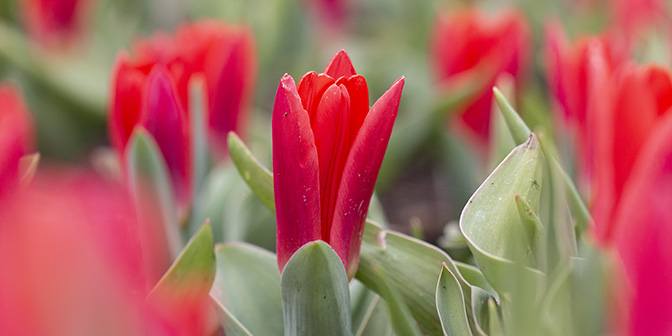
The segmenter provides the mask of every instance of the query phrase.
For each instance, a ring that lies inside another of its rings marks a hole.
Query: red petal
[[[348,77],[352,76],[356,74],[356,72],[348,55],[344,50],[340,50],[330,61],[323,72],[335,79],[337,79],[343,76]]]
[[[369,111],[369,96],[368,87],[365,78],[360,75],[356,75],[349,77],[341,77],[337,82],[337,84],[346,86],[349,96],[350,96],[351,106],[347,147],[350,148]]]
[[[316,112],[312,125],[319,161],[321,213],[321,238],[329,243],[329,234],[338,192],[343,171],[349,150],[347,140],[350,124],[350,99],[346,88],[334,84],[329,87],[323,95]]]
[[[32,150],[33,136],[33,131],[31,117],[18,89],[12,85],[8,84],[0,84],[0,196],[8,191],[12,186],[16,185],[18,178],[18,163],[20,158]]]
[[[227,151],[226,138],[229,131],[235,131],[239,133],[243,133],[247,115],[248,103],[253,85],[255,57],[254,48],[252,44],[251,37],[248,32],[241,32],[221,38],[210,50],[206,60],[204,73],[207,85],[209,114],[208,119],[210,140],[213,147],[223,156]]]
[[[170,172],[178,203],[183,206],[189,203],[191,192],[191,144],[190,129],[187,122],[187,116],[177,97],[174,84],[162,66],[156,66],[150,74],[142,113],[139,124],[145,127],[154,137],[163,155]]]
[[[129,64],[128,55],[122,53],[117,56],[112,82],[113,88],[110,110],[108,114],[108,124],[111,141],[118,153],[123,153],[125,147],[135,126],[138,122],[140,114],[142,97],[142,92],[146,84],[147,75],[140,71],[134,68]]]
[[[276,94],[272,120],[273,146],[273,171],[277,226],[277,248],[278,264],[280,272],[293,253],[306,243],[320,239],[321,235],[320,220],[320,201],[318,156],[308,114],[304,110],[292,76],[285,75],[281,80]]]
[[[318,74],[315,72],[307,72],[300,80],[297,86],[297,90],[302,102],[302,105],[309,115],[311,120],[313,120],[321,98],[328,87],[334,84],[334,79],[325,74]]]
[[[672,335],[672,311],[668,308],[672,298],[672,222],[672,213],[669,208],[672,203],[672,114],[667,114],[659,123],[644,146],[632,172],[631,178],[627,183],[615,217],[616,230],[615,239],[625,270],[634,291],[629,308],[630,335]]]
[[[351,149],[344,169],[336,205],[330,237],[330,243],[344,262],[349,278],[353,277],[356,272],[364,224],[371,196],[390,136],[397,113],[404,83],[403,77],[394,83],[390,89],[374,104],[367,116],[359,132]]]

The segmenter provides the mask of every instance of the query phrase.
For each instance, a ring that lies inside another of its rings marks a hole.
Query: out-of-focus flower
[[[158,34],[151,39],[137,42],[134,46],[135,55],[131,58],[124,52],[118,56],[114,73],[112,98],[110,102],[109,129],[113,145],[122,156],[135,126],[143,126],[155,137],[170,170],[178,201],[184,207],[189,203],[192,185],[191,177],[192,165],[192,116],[189,97],[190,81],[197,76],[204,78],[207,103],[206,117],[212,146],[221,158],[226,152],[225,134],[233,130],[241,132],[245,122],[254,74],[254,49],[250,33],[244,29],[229,27],[213,21],[205,21],[180,27],[175,37]]]
[[[19,177],[19,159],[26,154],[32,149],[33,139],[33,130],[31,117],[18,89],[11,84],[4,83],[0,83],[0,198],[11,190],[17,184]]]
[[[183,26],[176,32],[176,43],[183,51],[185,59],[191,68],[192,74],[203,74],[205,81],[205,88],[207,97],[207,115],[210,144],[220,158],[227,154],[228,150],[226,136],[231,131],[235,131],[240,134],[245,132],[247,124],[249,105],[256,73],[256,53],[251,33],[248,29],[232,26],[225,26],[217,22],[208,20]]]
[[[614,20],[613,25],[620,31],[625,34],[628,39],[633,38],[642,28],[651,27],[657,23],[664,22],[666,17],[664,0],[611,0],[611,7]]]
[[[490,124],[492,105],[492,89],[499,74],[507,73],[514,77],[519,88],[522,81],[529,56],[529,34],[526,22],[523,16],[516,12],[503,12],[491,15],[483,13],[474,8],[463,11],[455,12],[439,18],[435,24],[432,45],[432,58],[438,79],[443,85],[456,87],[476,78],[484,84],[481,91],[457,113],[467,135],[468,136],[486,145],[490,132]]]
[[[116,183],[105,181],[89,173],[62,169],[40,171],[29,186],[4,199],[0,214],[0,267],[3,271],[0,280],[0,334],[7,335],[205,335],[205,316],[194,312],[202,306],[192,304],[191,309],[167,310],[163,307],[156,307],[145,297],[156,283],[147,281],[148,275],[155,270],[147,253],[158,245],[162,236],[161,232],[148,232],[147,223],[139,223],[126,190]],[[149,235],[153,239],[142,239],[141,234]]]
[[[655,120],[647,134],[646,139],[631,169],[631,173],[623,188],[622,196],[612,221],[614,228],[614,243],[619,252],[631,290],[630,299],[627,305],[627,329],[629,335],[672,335],[672,312],[669,308],[669,304],[672,300],[672,226],[672,213],[669,208],[672,203],[672,113],[668,112]],[[672,98],[672,91],[667,91],[666,100]]]
[[[364,78],[356,73],[348,56],[344,51],[339,51],[332,59],[323,73],[310,72],[304,75],[296,86],[292,77],[286,75],[282,78],[277,91],[273,113],[273,158],[274,188],[277,216],[277,244],[278,264],[281,271],[294,252],[309,241],[322,240],[330,244],[341,258],[350,279],[354,276],[357,268],[363,228],[374,186],[397,113],[404,82],[403,78],[397,80],[385,94],[369,109],[367,84]]]
[[[590,36],[582,37],[570,45],[560,25],[556,23],[552,23],[546,26],[545,56],[546,61],[548,85],[551,92],[553,108],[556,116],[563,116],[557,119],[567,126],[567,131],[574,134],[577,141],[576,149],[579,153],[581,182],[586,184],[593,174],[593,146],[585,145],[594,139],[591,135],[589,125],[589,110],[595,108],[590,104],[597,104],[603,106],[602,102],[604,98],[599,96],[605,88],[610,85],[612,75],[616,68],[625,62],[625,55],[622,48],[617,48],[616,43],[606,35],[598,37]],[[601,92],[591,92],[596,89]]]
[[[57,46],[69,43],[81,33],[81,17],[87,6],[92,1],[88,0],[22,0],[22,8],[29,33],[37,40],[41,43],[47,46]]]

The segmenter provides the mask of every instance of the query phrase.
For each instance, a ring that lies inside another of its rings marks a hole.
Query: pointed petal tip
[[[295,82],[292,76],[286,73],[285,73],[281,79],[280,84],[284,89],[287,89],[291,87],[296,87]]]
[[[349,56],[343,49],[342,49],[336,53],[325,68],[324,73],[330,76],[335,79],[345,76],[346,78],[357,74]]]

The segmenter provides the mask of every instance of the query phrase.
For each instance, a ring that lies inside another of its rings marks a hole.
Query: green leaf
[[[545,228],[541,223],[538,216],[531,206],[527,203],[523,197],[516,195],[515,200],[518,211],[521,221],[523,229],[525,233],[529,250],[527,253],[531,253],[535,260],[535,265],[541,270],[545,270],[546,262],[545,258],[546,252],[545,240],[546,238]]]
[[[368,288],[358,280],[353,279],[350,284],[351,319],[352,331],[355,335],[358,329],[359,330],[370,312],[372,306],[377,294]]]
[[[242,141],[234,132],[230,132],[228,138],[229,151],[233,161],[242,177],[252,190],[267,208],[275,213],[274,195],[273,190],[273,179],[271,173],[259,163]]]
[[[398,291],[423,333],[430,335],[442,335],[443,333],[436,307],[435,297],[437,280],[443,263],[455,274],[459,281],[466,300],[465,306],[470,306],[471,287],[461,276],[452,260],[447,254],[434,246],[400,233],[384,230],[375,223],[367,221],[364,232],[360,255],[360,260],[356,278],[379,294],[383,294],[385,290],[381,285],[382,277],[386,279],[388,285]],[[378,266],[382,272],[376,272]]]
[[[483,290],[485,290],[492,296],[496,299],[499,300],[497,292],[495,291],[487,281],[481,272],[477,267],[457,261],[454,261],[456,266],[463,279],[473,287],[478,287]]]
[[[283,271],[281,279],[282,295],[282,303],[285,326],[285,335],[291,336],[296,335],[349,335],[351,331],[350,298],[347,276],[342,262],[334,250],[326,243],[322,241],[315,241],[306,244],[293,255],[287,263]]]
[[[441,270],[436,288],[436,306],[440,319],[444,335],[451,336],[472,335],[467,314],[467,310],[463,293],[459,282],[453,273],[448,269],[445,263],[441,266]]]
[[[401,335],[413,335],[418,336],[422,335],[410,312],[409,308],[405,303],[397,289],[394,287],[389,286],[388,280],[380,267],[380,266],[374,268],[374,272],[377,274],[380,281],[381,296],[385,299],[388,307],[393,328],[396,334]]]
[[[283,326],[282,299],[279,274],[275,255],[267,251],[252,245],[241,243],[218,244],[215,251],[217,267],[216,276],[210,293],[211,297],[217,304],[219,316],[227,334],[241,334],[242,330],[246,331],[250,334],[261,336],[268,335],[282,335]]]
[[[190,306],[187,304],[206,301],[215,276],[215,258],[213,250],[214,244],[210,223],[206,221],[190,240],[172,265],[148,295],[147,300],[163,308],[178,309],[182,306]]]
[[[40,153],[35,153],[27,155],[20,158],[19,163],[19,180],[21,185],[25,186],[29,184],[32,180],[37,170],[40,159]]]
[[[481,335],[486,335],[489,330],[489,319],[488,302],[491,296],[488,292],[478,287],[473,286],[471,294],[472,294],[471,303],[472,314],[474,322],[475,329],[474,333],[477,333]]]
[[[492,169],[498,165],[510,152],[516,145],[507,125],[504,114],[496,112],[498,111],[497,103],[493,100],[492,111],[490,118],[491,127],[490,134],[490,155],[488,159],[488,168]],[[515,82],[513,77],[507,74],[498,76],[497,86],[502,88],[508,97],[515,97]]]
[[[510,291],[514,281],[511,275],[519,275],[538,279],[539,273],[527,268],[518,269],[514,265],[537,267],[531,255],[524,228],[520,218],[515,200],[516,196],[521,197],[535,208],[539,205],[542,177],[542,156],[536,136],[532,134],[527,142],[513,150],[507,157],[492,173],[474,194],[465,207],[460,218],[460,227],[483,274],[490,284],[500,295]]]
[[[375,295],[355,335],[358,336],[394,336],[395,334],[392,327],[392,323],[386,303],[380,296]]]
[[[592,222],[592,218],[575,185],[569,176],[559,163],[557,157],[553,155],[553,151],[548,151],[542,139],[542,147],[552,169],[558,171],[563,177],[563,181],[566,187],[569,192],[568,196],[568,201],[573,213],[577,220],[581,229],[585,229],[588,224]],[[506,99],[500,90],[495,87],[493,90],[495,97],[500,107],[500,110],[507,124],[516,144],[521,144],[527,140],[531,131],[519,115]]]
[[[503,335],[503,330],[501,320],[501,316],[500,311],[497,304],[493,298],[489,298],[487,303],[488,307],[489,319],[488,317],[489,323],[489,331],[488,336],[499,336]]]
[[[129,185],[138,213],[139,221],[149,226],[153,224],[161,225],[161,227],[150,227],[146,230],[141,230],[140,235],[142,241],[165,251],[159,255],[171,256],[171,259],[156,261],[160,263],[165,263],[167,268],[180,251],[182,244],[179,228],[177,209],[172,185],[166,164],[158,146],[152,136],[144,128],[136,127],[129,141],[129,146],[126,151],[126,159]],[[156,237],[156,233],[162,233],[163,237]]]
[[[248,330],[231,314],[227,308],[222,305],[219,301],[213,299],[214,308],[223,327],[226,336],[253,336],[253,334]]]

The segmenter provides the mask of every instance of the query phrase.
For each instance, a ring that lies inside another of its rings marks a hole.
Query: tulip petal
[[[301,99],[304,108],[310,116],[311,121],[315,119],[315,115],[320,101],[324,93],[335,81],[329,76],[325,74],[318,74],[314,71],[305,74],[300,80],[297,86],[297,90]]]
[[[146,82],[146,75],[129,64],[128,54],[122,53],[118,55],[114,68],[111,108],[108,115],[108,124],[111,141],[118,153],[123,153],[125,147],[140,116],[143,86]]]
[[[343,76],[348,77],[356,75],[356,72],[348,55],[344,50],[341,50],[333,57],[325,68],[324,73],[330,76],[335,79],[337,79]]]
[[[615,241],[634,292],[629,309],[630,335],[672,335],[672,310],[668,309],[672,296],[672,226],[672,213],[669,208],[672,203],[672,114],[668,113],[660,122],[641,151],[631,175],[631,179],[627,183],[615,217]]]
[[[306,243],[312,241],[320,239],[320,207],[319,168],[318,155],[309,117],[303,108],[293,78],[286,74],[281,80],[276,94],[272,120],[273,146],[273,172],[277,225],[277,242],[278,266],[281,271],[293,253]]]
[[[393,84],[389,90],[378,99],[369,112],[350,151],[339,189],[330,237],[329,241],[344,262],[349,278],[353,277],[356,272],[362,236],[362,231],[376,179],[378,174],[397,114],[404,82],[403,76]]]
[[[220,155],[227,153],[226,138],[229,131],[236,131],[240,133],[245,128],[243,124],[247,119],[247,106],[252,87],[254,55],[250,34],[245,32],[231,37],[225,36],[211,48],[205,64],[205,74],[208,91],[209,103],[209,111],[208,118],[210,142]],[[227,37],[231,41],[226,41]]]
[[[342,86],[338,86],[334,84],[327,89],[321,99],[312,123],[319,162],[320,178],[321,224],[321,238],[328,242],[329,233],[331,229],[331,225],[342,174],[349,150],[346,143],[350,124],[350,100],[347,90]]]
[[[347,89],[350,98],[351,104],[348,138],[347,142],[348,148],[351,146],[369,111],[369,97],[368,86],[364,77],[360,75],[356,75],[348,77],[342,77],[335,83],[344,85]]]
[[[191,195],[191,157],[190,150],[191,146],[186,114],[183,110],[176,95],[173,83],[165,70],[162,66],[156,66],[150,74],[142,114],[140,118],[140,125],[144,126],[154,137],[163,155],[170,172],[172,181],[175,189],[176,198],[179,204],[184,205],[188,203]]]
[[[28,110],[17,89],[11,85],[0,85],[0,196],[8,191],[11,186],[15,186],[19,180],[19,161],[32,147],[32,131],[31,119]]]

